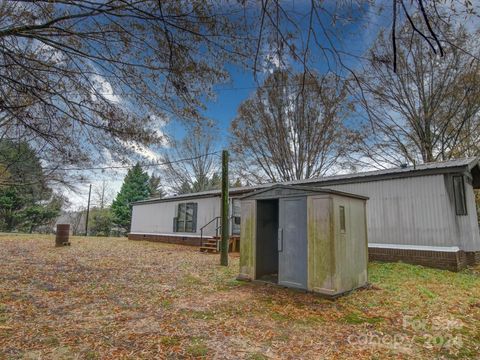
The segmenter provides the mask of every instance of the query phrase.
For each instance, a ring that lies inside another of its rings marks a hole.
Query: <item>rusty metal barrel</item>
[[[56,230],[56,234],[55,245],[57,247],[63,246],[70,245],[69,238],[70,228],[70,224],[57,224]]]

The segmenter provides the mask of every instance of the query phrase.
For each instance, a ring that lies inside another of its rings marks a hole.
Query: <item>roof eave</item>
[[[445,174],[460,173],[467,171],[472,172],[476,172],[475,168],[480,170],[480,157],[475,157],[470,162],[455,166],[450,166],[426,169],[417,169],[413,168],[403,171],[397,171],[390,173],[374,174],[359,176],[353,173],[349,179],[348,175],[338,178],[311,179],[306,181],[297,181],[274,184],[264,184],[253,187],[236,190],[232,190],[228,193],[230,197],[240,197],[240,195],[267,188],[274,186],[312,186],[317,185],[326,186],[338,184],[345,184],[361,182],[380,181],[390,179],[394,179],[410,177]],[[212,193],[193,193],[176,197],[176,196],[160,199],[149,199],[130,203],[133,205],[137,205],[166,202],[179,201],[201,198],[218,197],[221,195],[220,191]],[[474,176],[475,184],[478,184],[476,188],[480,187],[480,179],[476,180],[480,175]]]
[[[131,205],[141,205],[155,203],[160,203],[167,202],[188,200],[202,198],[212,198],[221,196],[221,192],[219,190],[218,192],[206,193],[194,193],[178,196],[174,196],[163,198],[149,199],[132,202]],[[251,188],[249,189],[234,190],[229,193],[229,197],[235,196],[254,191],[256,188]]]
[[[330,179],[327,178],[323,180],[322,179],[309,181],[307,184],[321,184],[326,186],[336,184],[342,184],[362,182],[380,181],[384,180],[393,179],[415,177],[421,176],[436,175],[454,173],[460,173],[468,170],[468,165],[461,165],[461,166],[445,168],[431,169],[418,169],[405,172],[401,172],[388,174],[375,174],[363,176],[359,176],[350,178]]]

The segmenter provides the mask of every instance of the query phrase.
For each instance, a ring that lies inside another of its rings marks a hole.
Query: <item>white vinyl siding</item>
[[[466,206],[468,210],[468,216],[456,216],[455,204],[452,180],[442,174],[355,183],[325,186],[323,187],[369,197],[367,204],[367,219],[368,239],[369,243],[382,244],[416,245],[429,246],[458,246],[465,251],[480,251],[480,236],[475,210],[475,205],[472,186],[464,181],[466,197]]]
[[[191,202],[195,202],[197,205],[196,227],[194,232],[184,232],[184,234],[196,235],[200,235],[200,228],[213,218],[220,215],[220,197],[212,197],[210,198],[199,198],[194,200],[172,201],[159,202],[155,203],[137,204],[133,205],[132,218],[132,222],[131,233],[154,234],[172,234],[179,235],[183,233],[173,231],[174,221],[178,214],[178,205],[182,203]],[[215,235],[214,226],[215,221],[212,225],[207,227],[204,231],[204,235],[211,236]]]

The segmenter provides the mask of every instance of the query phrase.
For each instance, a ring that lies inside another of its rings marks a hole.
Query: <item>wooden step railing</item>
[[[200,251],[205,252],[213,252],[218,253],[220,250],[220,239],[219,232],[222,226],[219,222],[220,217],[218,216],[209,221],[205,225],[201,227],[200,232],[201,232],[200,237]],[[229,251],[239,251],[239,235],[229,235]],[[207,238],[204,238],[203,233],[205,228],[214,222],[214,220],[216,224],[215,231],[215,236]],[[228,221],[232,221],[234,215],[231,215],[228,219]]]
[[[220,226],[218,225],[218,221],[220,218],[220,216],[217,216],[212,219],[203,226],[200,229],[201,234],[200,235],[200,246],[202,247],[204,243],[203,234],[205,228],[209,225],[215,221],[216,222],[216,226],[215,231],[216,236],[218,236],[218,230]]]

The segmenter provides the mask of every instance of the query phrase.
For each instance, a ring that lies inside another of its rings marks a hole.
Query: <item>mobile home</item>
[[[480,162],[478,158],[462,159],[375,171],[364,172],[284,183],[288,185],[301,185],[326,188],[367,197],[367,222],[370,260],[394,261],[401,260],[406,262],[456,270],[480,261],[480,235],[475,200],[474,189],[480,189]],[[218,218],[220,214],[220,190],[176,196],[161,199],[151,199],[134,203],[130,239],[141,239],[172,242],[200,246],[203,237],[215,237],[218,232]],[[266,184],[253,187],[234,188],[230,190],[230,227],[232,235],[239,236],[241,220],[239,198],[251,192],[269,187],[274,184]]]

